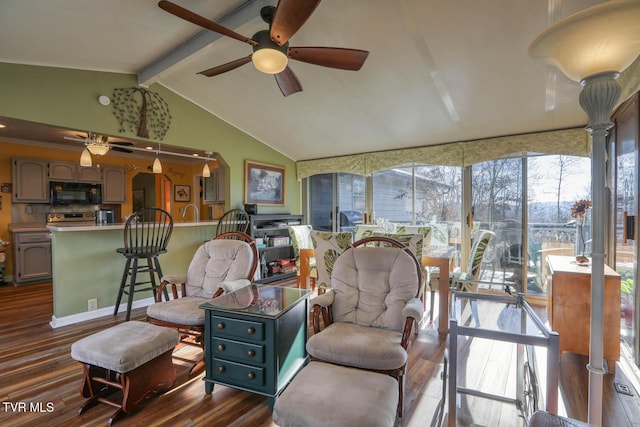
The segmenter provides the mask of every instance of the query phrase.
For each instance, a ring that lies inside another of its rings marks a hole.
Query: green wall
[[[115,250],[123,245],[123,226],[110,228],[106,227],[88,231],[70,231],[52,232],[53,272],[53,291],[54,315],[57,319],[87,311],[88,299],[98,298],[98,309],[114,307],[125,264],[125,257]],[[159,260],[164,275],[184,275],[198,247],[213,236],[217,227],[213,224],[203,222],[196,226],[174,227],[167,249],[167,253],[159,256]],[[134,301],[152,297],[151,291],[135,293]],[[150,279],[147,273],[140,273],[137,281]],[[128,297],[124,294],[122,303],[126,303]],[[144,259],[139,262],[145,264]]]
[[[111,98],[114,89],[137,86],[137,79],[135,75],[0,63],[0,116],[8,117],[73,129],[136,139],[141,139],[131,132],[119,132],[119,124],[112,112],[112,105],[105,107],[97,102],[98,95],[107,95]],[[213,151],[220,154],[229,168],[229,199],[226,208],[241,207],[244,202],[244,160],[251,160],[284,166],[286,170],[286,205],[282,207],[266,206],[259,211],[266,213],[301,213],[301,184],[295,180],[295,162],[199,107],[158,84],[153,84],[148,89],[159,94],[168,104],[172,118],[171,126],[163,141],[149,140],[166,144]]]

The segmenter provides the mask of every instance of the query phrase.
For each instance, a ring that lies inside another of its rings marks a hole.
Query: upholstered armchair
[[[157,295],[157,302],[147,307],[147,322],[176,329],[180,333],[181,343],[177,348],[186,345],[196,346],[204,350],[204,335],[205,313],[199,306],[208,300],[220,295],[249,285],[258,266],[258,254],[255,243],[248,234],[236,232],[229,232],[218,236],[200,246],[197,250],[191,262],[186,275],[174,276],[163,276]],[[203,358],[194,361],[194,365],[190,371],[190,375],[197,374],[204,366]],[[170,288],[172,299],[166,301],[161,301],[164,289]]]
[[[311,359],[335,364],[385,373],[398,379],[399,395],[398,415],[402,416],[404,377],[407,370],[408,357],[413,330],[422,319],[423,307],[418,297],[422,278],[422,266],[408,248],[396,240],[385,237],[373,237],[360,240],[338,257],[333,267],[331,278],[331,288],[311,301],[314,333],[308,340],[306,347]]]
[[[395,228],[396,233],[384,233],[374,232],[372,236],[383,236],[391,238],[400,242],[408,248],[420,263],[422,262],[423,251],[426,246],[424,242],[428,239],[430,228],[427,227],[425,231],[421,226],[422,232],[418,232],[418,227],[414,226],[407,226],[401,225]],[[430,272],[426,266],[423,271],[423,280],[420,287],[419,298],[423,301],[423,305],[426,307],[426,301],[425,296],[426,284],[429,282]],[[412,234],[406,234],[411,231],[416,233]]]
[[[316,262],[313,250],[313,246],[310,235],[312,229],[312,225],[297,225],[288,227],[294,254],[299,289],[306,287],[305,279],[310,279],[311,288],[315,290],[317,274]],[[301,263],[301,254],[305,257],[306,262],[304,266]]]

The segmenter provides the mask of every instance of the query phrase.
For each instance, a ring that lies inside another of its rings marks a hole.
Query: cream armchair
[[[200,246],[193,257],[186,275],[172,276],[163,276],[162,281],[157,293],[157,302],[147,307],[147,322],[179,330],[181,340],[178,348],[184,345],[191,345],[201,348],[204,355],[204,336],[205,314],[200,305],[208,300],[220,295],[249,285],[258,266],[258,254],[255,243],[248,234],[236,232],[229,232],[220,235]],[[194,375],[204,367],[203,358],[196,360],[186,360],[194,363],[189,375]],[[162,302],[163,290],[170,287],[172,299]]]
[[[401,243],[393,239],[384,237],[373,237],[360,240],[338,257],[333,267],[331,282],[332,288],[311,301],[314,334],[309,338],[306,347],[312,359],[340,365],[380,372],[393,376],[398,380],[399,394],[398,415],[402,417],[404,380],[413,330],[422,319],[423,306],[418,296],[422,279],[422,267],[410,250]],[[385,246],[367,246],[381,244]]]

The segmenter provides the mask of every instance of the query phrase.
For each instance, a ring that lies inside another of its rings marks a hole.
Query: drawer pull
[[[217,327],[218,330],[221,330],[225,328],[225,324],[223,323],[218,323],[216,327]]]
[[[225,367],[223,366],[219,366],[217,369],[218,373],[223,373],[225,371]]]
[[[247,356],[250,357],[250,358],[255,356],[255,352],[254,350],[251,350],[247,351]]]
[[[248,328],[247,330],[247,334],[249,335],[253,335],[255,333],[255,329],[253,328]]]
[[[256,379],[255,378],[255,373],[251,372],[247,374],[247,378],[250,380]]]
[[[217,349],[219,352],[223,352],[225,350],[225,346],[223,344],[219,344],[217,347]]]

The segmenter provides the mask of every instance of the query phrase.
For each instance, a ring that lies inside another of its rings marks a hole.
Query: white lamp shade
[[[282,72],[287,67],[288,59],[284,53],[278,50],[269,48],[263,48],[254,52],[252,56],[252,61],[254,65],[259,71],[269,74],[276,74]]]
[[[533,58],[558,67],[566,76],[575,81],[581,81],[587,77],[604,72],[621,72],[634,62],[640,53],[640,0],[610,0],[579,12],[564,19],[550,27],[534,40],[529,49],[529,55]]]
[[[211,176],[210,171],[210,169],[207,163],[205,163],[202,173],[203,177],[209,177]]]
[[[160,161],[158,157],[156,157],[153,163],[153,165],[152,169],[153,173],[162,173],[162,166]]]
[[[92,166],[92,161],[90,152],[85,148],[82,152],[80,159],[80,165],[84,167],[88,167]]]

